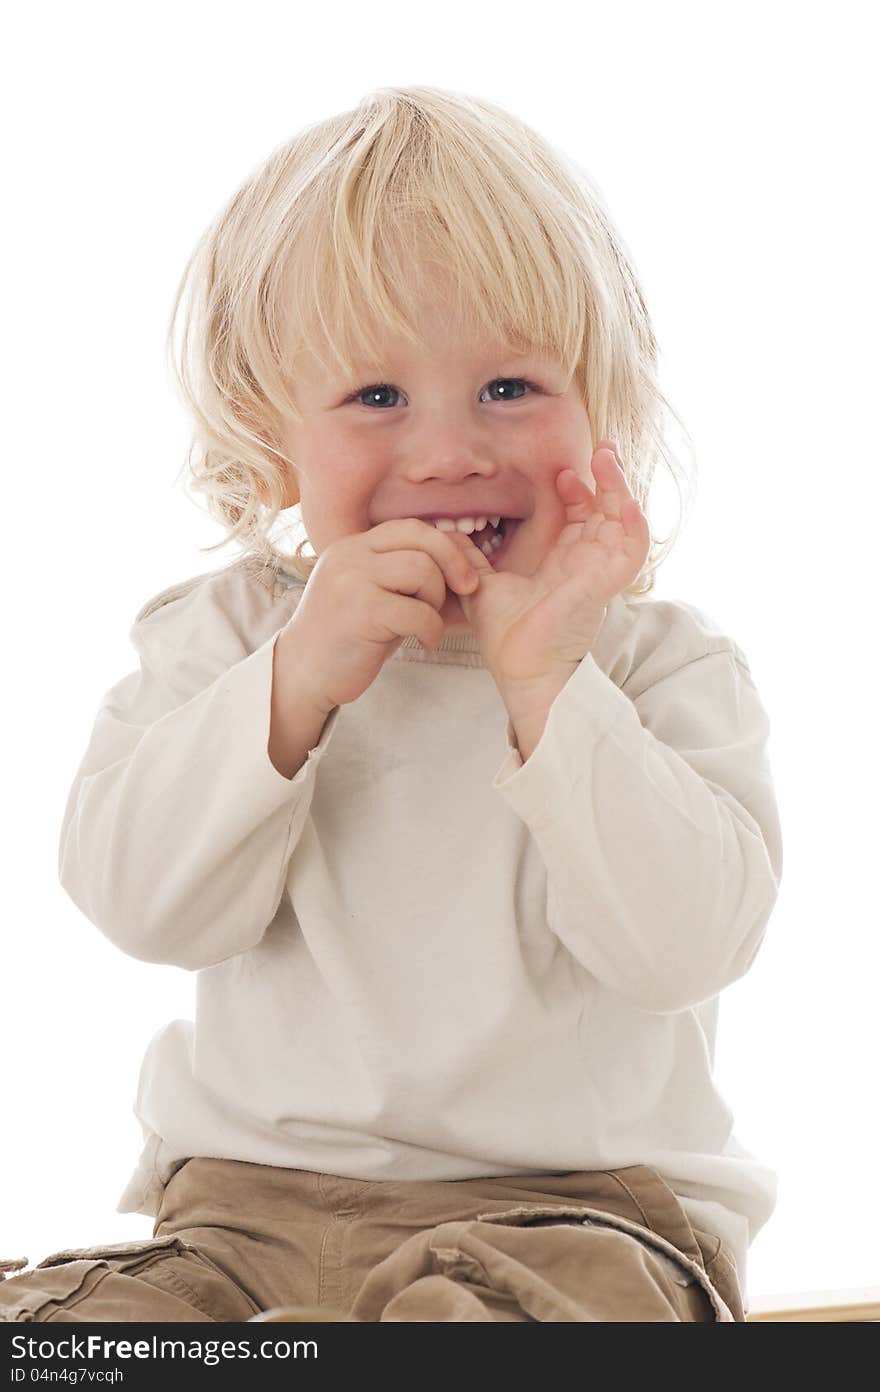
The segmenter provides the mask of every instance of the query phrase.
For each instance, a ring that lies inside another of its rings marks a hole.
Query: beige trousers
[[[17,1275],[1,1276],[22,1263],[0,1261],[0,1320],[55,1322],[242,1322],[267,1309],[289,1305],[319,1306],[359,1321],[745,1321],[734,1259],[719,1238],[693,1229],[674,1193],[654,1169],[640,1164],[616,1170],[418,1182],[372,1181],[215,1158],[192,1158],[174,1173],[164,1191],[152,1238],[59,1251]]]

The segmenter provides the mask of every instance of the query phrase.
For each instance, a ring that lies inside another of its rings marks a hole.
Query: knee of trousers
[[[408,1288],[419,1283],[426,1296],[434,1287],[424,1279],[436,1274],[475,1291],[481,1288],[521,1309],[526,1318],[542,1321],[730,1321],[734,1318],[701,1266],[653,1231],[615,1215],[579,1206],[523,1205],[506,1211],[481,1214],[477,1219],[445,1222],[412,1235],[367,1275],[350,1312],[358,1319],[382,1320],[384,1310]],[[432,1319],[427,1308],[416,1317]]]

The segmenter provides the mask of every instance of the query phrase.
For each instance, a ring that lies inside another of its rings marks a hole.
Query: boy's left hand
[[[498,686],[505,692],[525,694],[567,679],[598,638],[609,600],[635,580],[648,554],[651,542],[647,519],[630,490],[614,447],[605,441],[594,449],[591,465],[596,484],[595,496],[574,471],[566,467],[555,478],[556,487],[567,518],[554,544],[531,577],[495,569],[466,533],[451,533],[479,574],[479,584],[473,594],[457,594],[464,616],[480,640],[484,659]]]

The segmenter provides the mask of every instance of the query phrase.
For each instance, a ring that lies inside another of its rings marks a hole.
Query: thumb
[[[465,554],[468,561],[479,574],[494,573],[491,563],[484,553],[471,539],[470,534],[456,531],[450,534],[453,540]]]

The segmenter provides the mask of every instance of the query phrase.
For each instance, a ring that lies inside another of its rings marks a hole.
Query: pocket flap
[[[80,1248],[64,1249],[52,1254],[37,1264],[37,1269],[77,1260],[100,1260],[106,1258],[147,1255],[164,1250],[184,1250],[187,1244],[174,1234],[168,1236]]]
[[[735,1322],[732,1312],[702,1266],[658,1233],[621,1215],[585,1205],[565,1204],[530,1203],[518,1205],[507,1210],[481,1213],[477,1215],[478,1221],[512,1224],[546,1223],[553,1220],[564,1223],[578,1221],[586,1226],[604,1226],[614,1228],[652,1248],[656,1255],[665,1258],[667,1269],[675,1268],[677,1284],[688,1284],[698,1280],[708,1295],[716,1314],[716,1321]]]

